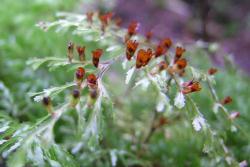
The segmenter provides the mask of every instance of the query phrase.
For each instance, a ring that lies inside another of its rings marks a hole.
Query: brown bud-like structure
[[[67,53],[70,64],[72,62],[73,56],[74,44],[71,42],[69,42],[67,48]]]
[[[175,60],[175,64],[174,64],[172,69],[173,71],[174,72],[178,74],[180,75],[178,76],[183,76],[185,73],[185,69],[187,65],[187,60],[184,58],[179,59]]]
[[[78,79],[82,80],[85,74],[85,71],[83,67],[78,67],[78,68],[75,74],[77,79]]]
[[[102,26],[102,30],[105,31],[106,26],[107,26],[113,15],[113,14],[114,13],[110,12],[99,16],[99,18],[101,22]]]
[[[80,62],[81,61],[85,61],[85,47],[83,46],[84,47],[78,46],[76,47],[79,57]]]
[[[97,68],[98,68],[99,62],[99,60],[103,53],[103,50],[101,49],[97,49],[93,51],[92,52],[92,59],[93,65]]]
[[[166,38],[161,41],[161,45],[162,45],[167,49],[169,49],[170,48],[172,44],[172,40],[170,38]]]
[[[161,44],[157,45],[157,46],[155,50],[155,54],[154,52],[156,58],[157,57],[158,57],[165,54],[167,50],[166,49],[162,44]]]
[[[78,89],[74,89],[72,93],[72,95],[71,106],[74,107],[78,104],[80,97],[80,90]]]
[[[232,103],[233,99],[229,96],[228,96],[224,98],[221,102],[222,105],[224,105]]]
[[[161,61],[158,65],[158,71],[160,72],[167,69],[168,68],[168,64],[164,61]]]
[[[85,73],[85,69],[82,67],[78,67],[78,69],[76,71],[75,76],[77,85],[80,86],[83,80]]]
[[[136,34],[138,30],[139,26],[139,23],[136,21],[134,21],[130,23],[128,27],[128,32],[127,33],[129,36],[130,37]]]
[[[136,68],[140,68],[147,65],[151,59],[153,54],[151,49],[143,50],[145,49],[140,49],[138,52],[136,62]]]
[[[131,59],[133,56],[139,44],[136,40],[132,41],[134,40],[128,40],[126,44],[127,45],[126,48],[126,54],[127,60],[131,60]]]
[[[42,101],[45,106],[51,105],[51,101],[50,97],[43,97],[43,100]]]
[[[89,74],[87,78],[87,81],[88,87],[93,89],[97,88],[98,83],[97,82],[97,77],[93,74]]]
[[[78,99],[80,97],[80,93],[79,89],[74,89],[72,93],[72,95],[74,99]]]
[[[184,58],[177,60],[174,65],[174,70],[177,72],[183,70],[184,70],[187,65],[187,60]]]
[[[201,86],[200,83],[192,80],[191,81],[185,82],[182,84],[182,93],[184,94],[188,94],[194,92],[200,91],[201,90]]]
[[[168,121],[166,117],[162,116],[159,118],[159,124],[158,122],[159,126],[160,127],[168,123]]]
[[[134,21],[130,23],[128,29],[128,34],[131,36],[136,34],[139,27],[139,23],[135,21]]]
[[[96,89],[89,89],[89,95],[91,99],[96,99],[98,95],[98,90]]]
[[[175,58],[175,62],[181,58],[183,54],[186,50],[184,48],[177,46],[176,49]]]
[[[168,68],[168,63],[167,65],[166,61],[162,61],[156,65],[156,67],[151,70],[150,74],[153,75],[154,75],[161,72],[161,71],[169,69]]]
[[[52,107],[52,103],[50,97],[46,96],[47,97],[43,97],[42,101],[44,106],[45,106],[48,112],[48,113],[52,114],[53,108]]]
[[[93,107],[93,106],[95,103],[98,97],[99,93],[97,88],[94,89],[90,88],[89,89],[89,94],[87,102],[88,107]]]
[[[217,73],[218,70],[215,68],[210,68],[208,71],[209,76],[210,75],[215,75],[213,74]]]
[[[97,77],[93,74],[89,74],[87,78],[87,83],[89,90],[88,106],[92,106],[94,103],[98,96],[98,86]]]

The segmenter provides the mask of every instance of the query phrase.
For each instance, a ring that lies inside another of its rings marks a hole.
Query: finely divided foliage
[[[115,117],[112,112],[115,103],[106,88],[104,76],[111,79],[109,69],[116,64],[123,67],[125,76],[124,81],[132,90],[140,88],[147,92],[151,87],[157,96],[155,106],[153,113],[152,124],[147,132],[138,139],[132,139],[140,147],[138,153],[143,150],[145,145],[149,144],[150,138],[157,129],[169,124],[168,118],[174,113],[186,112],[186,118],[194,129],[193,133],[206,137],[204,144],[204,152],[213,158],[217,159],[219,164],[223,159],[228,166],[239,166],[239,162],[235,158],[232,152],[225,145],[223,137],[219,135],[219,131],[211,126],[202,113],[203,109],[199,109],[192,96],[199,96],[200,91],[207,89],[211,94],[215,105],[214,112],[223,112],[232,127],[240,133],[244,133],[234,120],[240,115],[234,112],[232,116],[224,106],[233,100],[228,97],[220,102],[214,88],[215,82],[213,76],[218,71],[212,68],[205,72],[199,70],[192,66],[191,57],[186,53],[191,46],[185,46],[175,45],[170,38],[165,38],[156,44],[152,37],[152,32],[147,33],[146,37],[136,34],[139,27],[139,22],[131,22],[127,30],[120,28],[118,20],[112,19],[113,13],[102,14],[90,12],[85,15],[66,13],[58,13],[59,20],[52,22],[42,22],[36,25],[47,31],[52,29],[59,33],[70,29],[74,35],[83,37],[84,43],[75,43],[71,41],[65,46],[67,52],[65,57],[48,57],[41,59],[36,58],[29,60],[27,64],[36,70],[45,63],[51,71],[63,67],[76,71],[68,78],[74,78],[72,82],[45,89],[40,92],[28,94],[37,102],[42,102],[49,114],[35,123],[19,123],[12,118],[5,115],[0,115],[0,148],[3,158],[8,158],[7,162],[8,166],[23,166],[27,164],[33,166],[58,166],[67,167],[100,165],[101,166],[117,166],[118,162],[123,166],[137,165],[142,166],[151,166],[150,162],[142,160],[135,150],[129,151],[123,149],[100,147],[105,144],[104,131],[108,127],[104,124]],[[55,143],[55,129],[66,135],[72,135],[70,139],[61,144]],[[56,97],[68,90],[72,92],[64,102],[56,105]],[[84,47],[88,43],[93,43],[96,47],[88,54],[84,53],[90,48]],[[67,112],[75,112],[77,122],[69,116]],[[11,97],[6,103],[13,103]],[[5,89],[3,84],[0,84],[0,89]],[[61,122],[68,122],[69,127]],[[87,154],[93,155],[91,160]],[[5,90],[5,95],[9,92]],[[85,162],[82,166],[81,162]]]

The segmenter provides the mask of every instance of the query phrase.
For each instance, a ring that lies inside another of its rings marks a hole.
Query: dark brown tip
[[[45,106],[49,106],[51,104],[51,100],[50,97],[43,97],[43,100],[42,101]]]
[[[78,89],[74,89],[72,93],[73,97],[76,99],[80,97],[80,91]]]

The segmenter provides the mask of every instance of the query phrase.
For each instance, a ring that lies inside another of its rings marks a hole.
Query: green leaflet
[[[10,91],[3,82],[0,81],[0,100],[1,98],[0,108],[4,108],[6,112],[7,111],[11,113],[14,113],[14,115],[17,111],[17,107],[14,101],[14,99]]]
[[[66,66],[74,64],[84,66],[89,64],[91,63],[87,61],[85,62],[81,62],[77,60],[73,60],[70,64],[67,58],[51,57],[47,57],[45,58],[34,58],[27,61],[27,65],[30,65],[34,71],[35,70],[36,70],[41,66],[46,63],[48,63],[49,70],[55,70],[57,68],[64,66]]]
[[[62,166],[60,167],[78,167],[79,165],[74,159],[71,154],[70,154],[61,147],[55,144],[50,147],[50,148],[42,150],[44,151],[45,160],[46,159],[49,165],[50,163],[51,167],[56,162]]]
[[[8,160],[7,161],[7,166],[12,167],[24,167],[26,162],[26,158],[25,151],[24,149],[18,149],[16,152],[9,156]]]
[[[41,101],[44,96],[50,96],[52,98],[54,97],[66,89],[70,87],[75,86],[75,83],[70,83],[62,86],[54,87],[47,89],[42,90],[44,91],[33,93],[28,93],[29,96],[34,98],[34,101],[38,102]]]
[[[39,132],[39,127],[43,127],[50,116],[49,115],[37,121],[34,125],[28,126],[24,124],[19,124],[6,115],[1,113],[0,116],[0,123],[1,125],[5,124],[8,128],[2,130],[0,134],[1,139],[0,142],[0,153],[2,153],[3,157],[8,157],[7,165],[10,167],[20,167],[25,166],[28,162],[33,164],[36,166],[44,166],[40,164],[47,164],[53,166],[50,164],[59,164],[63,167],[75,167],[79,166],[70,154],[59,146],[54,144],[48,147],[49,146],[44,145],[39,136],[34,133]]]

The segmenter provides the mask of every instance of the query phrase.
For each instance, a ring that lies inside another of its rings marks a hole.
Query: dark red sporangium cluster
[[[93,51],[92,52],[92,59],[93,65],[97,68],[98,68],[99,62],[99,60],[103,53],[103,50],[101,49],[97,49]]]
[[[102,31],[105,31],[105,29],[109,23],[109,22],[111,19],[113,15],[113,13],[111,12],[106,13],[101,15],[99,15],[99,18],[101,22],[102,28],[101,26]]]
[[[135,40],[128,40],[127,43],[126,52],[126,56],[128,60],[132,60],[131,59],[133,56],[137,48],[139,43]]]
[[[73,98],[71,104],[74,107],[78,102],[80,97],[80,93],[82,89],[82,84],[84,81],[85,80],[88,87],[89,93],[89,97],[90,95],[91,99],[96,99],[98,95],[98,86],[97,77],[92,73],[87,75],[87,77],[85,77],[85,69],[82,67],[78,67],[75,73],[75,79],[77,87],[73,90],[72,95]]]
[[[82,46],[78,46],[76,47],[79,57],[80,62],[81,61],[85,61],[85,46],[81,47]]]
[[[152,31],[148,31],[145,35],[143,42],[139,39],[134,37],[137,33],[140,24],[136,21],[132,21],[129,25],[126,33],[123,40],[126,49],[125,53],[127,61],[135,61],[134,65],[137,70],[144,68],[149,64],[152,59],[162,59],[155,67],[155,71],[150,73],[152,76],[165,70],[170,76],[170,82],[176,74],[182,78],[185,74],[185,70],[188,64],[187,60],[184,56],[186,49],[181,46],[176,46],[174,49],[174,54],[172,57],[169,53],[173,43],[170,38],[164,38],[157,43],[154,43],[153,39],[153,35]],[[75,75],[75,79],[76,87],[73,89],[71,99],[70,106],[75,107],[79,102],[82,90],[86,86],[88,90],[89,97],[87,105],[92,107],[99,94],[98,81],[98,76],[93,73],[89,73],[84,69],[84,65],[76,68]],[[80,62],[74,61],[74,50],[76,49],[79,59],[79,60],[83,65],[88,64],[87,58],[91,59],[93,67],[102,70],[102,67],[100,67],[100,59],[103,55],[103,50],[99,48],[92,50],[90,58],[86,57],[85,51],[87,47],[80,45],[75,46],[73,42],[69,42],[67,46],[67,54],[69,62],[70,63]],[[100,14],[97,15],[99,19],[101,27],[100,28],[104,34],[107,27],[112,22],[116,25],[116,29],[121,27],[121,18],[115,16],[114,20],[111,19],[114,15],[113,13],[109,12],[110,13]],[[200,91],[202,88],[200,82],[193,79],[178,85],[180,92],[184,94],[184,95]],[[44,97],[42,101],[47,110],[51,114],[53,114],[52,102],[50,97]],[[162,116],[155,122],[154,128],[158,128],[165,125],[169,123],[168,119]],[[89,12],[85,15],[90,27],[93,24],[95,13],[93,12]],[[232,103],[232,99],[229,95],[220,101],[221,105],[226,105]],[[215,68],[211,68],[206,72],[210,76],[216,74],[218,70]],[[229,120],[230,118],[232,120],[240,116],[239,112],[234,112],[230,114]]]
[[[153,36],[152,31],[148,31],[145,35],[145,41],[149,47],[145,48],[143,43],[139,43],[139,41],[132,39],[137,33],[140,25],[137,21],[133,21],[128,25],[127,32],[124,38],[126,49],[126,57],[128,61],[135,60],[135,68],[139,69],[148,65],[148,64],[152,59],[164,56],[168,58],[168,52],[173,44],[172,40],[169,38],[165,38],[159,41],[159,43],[155,45],[152,40]],[[170,66],[168,61],[164,60],[157,64],[157,71],[160,72],[165,70],[171,75],[177,74],[181,76],[185,75],[185,69],[187,65],[187,60],[183,56],[186,49],[178,45],[175,49],[175,55],[173,59],[173,62]],[[186,94],[202,90],[201,89],[201,86],[198,81],[189,81],[188,84],[184,84],[182,87],[182,93]],[[98,16],[101,23],[103,31],[107,27],[112,20],[114,14],[110,12]],[[92,61],[95,67],[98,67],[99,60],[103,53],[101,49],[96,49],[98,50],[92,51]],[[93,14],[87,12],[87,17],[89,22],[91,22]],[[118,18],[119,24],[121,24],[121,20]],[[117,21],[115,18],[114,22],[117,26],[116,21]],[[140,49],[140,44],[142,46]]]
[[[168,54],[173,44],[172,40],[168,38],[161,39],[156,45],[153,40],[153,35],[152,31],[148,31],[145,35],[144,42],[139,42],[139,40],[132,39],[136,35],[139,28],[139,23],[136,21],[132,21],[128,26],[127,31],[123,39],[125,44],[126,51],[125,53],[127,61],[135,60],[135,66],[138,70],[148,65],[152,59],[164,57],[165,58],[156,65],[156,71],[149,74],[154,75],[162,71],[166,71],[170,76],[178,75],[181,77],[185,75],[185,70],[188,64],[187,60],[184,56],[186,49],[180,46],[175,47],[174,54],[171,61],[167,60],[172,58]],[[98,95],[98,79],[96,75],[92,73],[87,75],[84,67],[79,67],[76,69],[75,76],[76,88],[73,90],[72,95],[73,101],[71,106],[75,106],[77,103],[77,99],[79,100],[81,90],[84,82],[88,86],[89,92],[89,96],[94,100]],[[78,45],[77,44],[76,48],[73,42],[69,42],[67,46],[67,54],[69,62],[73,64],[74,53],[74,49],[76,49],[79,59],[83,64],[87,62],[85,52],[87,47]],[[106,13],[97,15],[99,19],[101,25],[101,29],[105,34],[105,30],[113,20],[114,25],[116,25],[118,29],[121,24],[122,19],[116,16],[112,19],[114,14],[110,12]],[[191,80],[180,85],[182,94],[188,94],[194,92],[201,91],[201,86],[199,81]],[[100,59],[103,55],[103,50],[98,48],[91,52],[91,57],[92,63],[94,67],[99,69]],[[93,12],[86,13],[86,18],[91,27],[93,23],[93,18],[96,14]],[[221,99],[221,104],[225,105],[231,103],[232,100],[229,96],[222,100]],[[51,102],[50,98],[47,97],[43,99],[44,106],[50,106]],[[210,75],[214,75],[218,70],[215,68],[210,68],[207,73]]]
[[[169,63],[166,59],[169,58],[168,53],[168,52],[171,48],[172,44],[173,44],[171,39],[169,38],[165,38],[160,41],[157,45],[154,45],[152,41],[152,32],[148,32],[145,36],[146,40],[145,41],[151,45],[152,45],[152,49],[151,47],[146,48],[139,48],[140,43],[137,41],[132,39],[133,37],[137,32],[139,24],[139,23],[134,21],[129,24],[126,36],[125,35],[126,49],[126,57],[128,61],[131,61],[136,54],[136,56],[135,60],[136,60],[135,66],[138,70],[139,69],[148,65],[148,64],[152,59],[164,56],[165,60],[163,60],[159,63],[157,65],[157,73],[153,72],[150,74],[155,74],[164,70],[165,70],[171,75],[177,74],[180,76],[184,76],[185,74],[185,67],[186,69],[188,63],[186,59],[183,56],[186,50],[186,49],[180,46],[175,47],[175,54],[173,60],[173,62],[170,66]],[[186,94],[199,91],[201,90],[201,86],[199,82],[198,81],[194,81],[192,80],[181,85],[183,95],[184,94]]]
[[[97,49],[93,51],[92,52],[92,59],[93,65],[97,68],[98,68],[99,62],[100,57],[104,54],[103,53],[102,49]],[[86,59],[85,52],[85,48],[86,50],[85,46],[76,46],[76,50],[78,54],[79,58],[80,61],[84,63]],[[72,62],[74,55],[74,45],[71,41],[70,43],[69,41],[67,49],[68,50],[67,52],[68,58],[70,63],[72,63]]]
[[[201,90],[201,86],[199,82],[195,81],[191,80],[193,81],[184,82],[182,85],[183,89],[182,87],[182,93],[185,94],[192,93],[193,92],[200,91]]]
[[[86,74],[85,68],[80,66],[80,67],[77,68],[75,72],[75,78],[76,88],[73,90],[72,95],[71,106],[74,107],[75,107],[79,100],[82,88],[83,88],[83,84],[86,83],[88,87],[89,93],[89,97],[90,95],[91,99],[96,99],[98,95],[98,83],[97,81],[98,79],[95,74],[92,73],[87,75]],[[91,52],[92,56],[91,54],[92,63],[95,68],[98,68],[100,59],[103,54],[103,50],[101,49],[96,49]],[[83,64],[87,63],[86,58],[85,50],[86,50],[85,46],[79,46],[79,45],[75,47],[76,50],[79,58],[79,61],[83,63]],[[67,52],[68,58],[70,63],[74,63],[73,61],[74,55],[74,44],[73,42],[69,42],[67,48],[68,51]],[[87,15],[88,21],[92,21],[92,17],[93,15],[92,13],[88,13]],[[106,20],[105,23],[106,25]]]
[[[73,98],[72,104],[74,107],[77,103],[79,99],[80,95],[80,91],[82,90],[82,86],[81,86],[84,81],[86,81],[85,84],[86,82],[89,91],[89,95],[91,99],[96,99],[98,95],[98,79],[95,74],[92,73],[88,74],[85,78],[85,69],[82,67],[78,67],[75,73],[75,75],[77,87],[78,88],[74,89],[73,94],[72,92]]]

